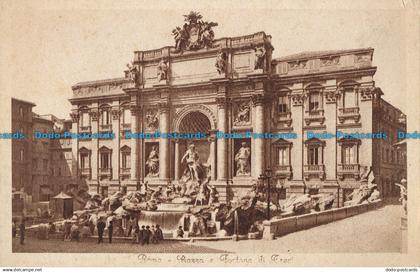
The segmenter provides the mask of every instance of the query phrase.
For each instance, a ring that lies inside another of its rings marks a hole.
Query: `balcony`
[[[111,132],[112,130],[112,126],[111,124],[107,124],[105,125],[100,125],[99,127],[99,131],[102,132]]]
[[[339,164],[337,169],[337,173],[340,180],[344,180],[346,178],[358,179],[360,176],[360,165],[358,164]]]
[[[99,176],[102,178],[106,178],[110,179],[112,176],[112,168],[100,168],[99,171]]]
[[[277,112],[277,118],[276,122],[278,123],[282,123],[286,124],[287,127],[290,127],[292,123],[291,112]]]
[[[360,107],[352,107],[350,108],[339,108],[338,111],[338,119],[340,124],[342,124],[347,120],[353,120],[354,123],[358,123],[360,119],[359,108]]]
[[[79,128],[79,132],[83,132],[90,133],[91,131],[91,126],[80,126]]]
[[[128,168],[120,168],[120,176],[130,176],[130,170],[132,169]]]
[[[318,178],[321,180],[323,180],[325,176],[325,165],[321,164],[322,165],[304,165],[304,174],[305,180],[309,180],[311,178]]]
[[[131,129],[131,124],[129,123],[127,124],[121,124],[120,129],[122,131],[130,131]]]
[[[83,178],[90,179],[91,177],[91,168],[82,168],[80,169],[79,170],[79,175]]]
[[[318,109],[316,110],[306,111],[304,121],[305,119],[305,124],[308,126],[315,122],[316,123],[320,123],[317,125],[321,125],[324,123],[325,119],[324,114],[324,110],[322,109]]]
[[[277,165],[273,167],[274,172],[275,176],[279,177],[280,178],[285,178],[290,179],[292,175],[292,170],[291,165]]]

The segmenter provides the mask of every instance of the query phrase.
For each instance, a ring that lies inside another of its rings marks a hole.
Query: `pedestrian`
[[[24,244],[25,232],[25,221],[24,217],[22,217],[19,225],[19,230],[20,244],[22,245]]]
[[[16,222],[14,219],[12,222],[12,236],[14,239],[17,235],[17,229]]]
[[[151,230],[150,242],[153,244],[157,244],[156,233],[155,226],[153,225],[152,224],[151,228],[150,232]]]
[[[109,243],[112,243],[113,227],[113,220],[110,220],[108,224],[108,233]]]
[[[134,228],[133,236],[133,240],[132,243],[139,243],[140,241],[140,230],[138,225],[137,224]]]
[[[104,221],[101,216],[101,219],[100,217],[97,224],[98,236],[98,244],[103,242],[103,236],[104,230],[106,225]]]
[[[161,229],[160,230],[160,225],[156,225],[155,235],[156,237],[156,241],[158,242],[163,241],[163,233]]]
[[[131,235],[131,231],[132,233],[133,228],[135,228],[136,223],[134,219],[135,218],[130,216],[129,218],[128,225],[128,230],[127,237],[130,237]]]
[[[144,239],[145,243],[149,244],[150,243],[151,235],[150,226],[147,225],[146,228],[145,235]]]
[[[71,226],[71,235],[70,239],[71,241],[75,241],[79,242],[79,237],[80,233],[78,225],[77,225],[75,221]]]
[[[142,225],[141,230],[139,232],[139,236],[138,243],[141,243],[143,246],[145,242],[144,243],[144,238],[146,235],[146,230],[144,225]]]
[[[179,226],[178,230],[177,231],[177,238],[183,238],[184,232],[182,228],[182,226]]]
[[[64,241],[69,240],[70,240],[71,236],[71,227],[72,225],[70,221],[69,220],[65,220],[64,223],[64,235],[63,239]]]

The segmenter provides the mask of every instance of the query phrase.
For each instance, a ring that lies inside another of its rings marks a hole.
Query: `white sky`
[[[7,76],[12,78],[2,91],[8,93],[12,96],[34,102],[38,106],[33,110],[41,115],[51,113],[61,118],[69,118],[70,104],[67,99],[72,95],[71,86],[78,82],[118,77],[122,77],[125,66],[132,58],[133,50],[144,50],[158,48],[173,44],[172,29],[176,26],[183,24],[183,15],[192,10],[200,11],[205,20],[218,22],[219,26],[214,29],[216,38],[251,34],[262,30],[271,35],[274,48],[274,58],[303,51],[346,49],[369,47],[374,47],[374,64],[378,69],[375,77],[376,85],[382,88],[386,100],[405,111],[405,41],[403,13],[399,9],[391,10],[285,10],[273,1],[269,8],[257,9],[244,6],[221,6],[217,9],[201,6],[188,5],[164,10],[151,8],[146,5],[135,5],[131,9],[126,5],[121,5],[119,9],[75,8],[68,5],[64,8],[55,8],[43,9],[28,5],[13,12],[12,16],[2,18],[2,24],[7,24],[8,36],[3,42],[4,48],[2,55],[8,64],[8,74],[0,75],[0,80]]]

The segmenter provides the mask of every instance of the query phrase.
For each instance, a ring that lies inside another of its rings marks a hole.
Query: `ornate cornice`
[[[255,106],[260,106],[264,105],[265,101],[266,103],[266,98],[265,96],[261,94],[256,94],[258,95],[253,95],[251,101],[252,99],[252,104],[255,108]]]
[[[99,111],[96,109],[91,109],[89,113],[90,116],[92,121],[98,121],[99,115]]]
[[[289,96],[291,97],[292,105],[295,106],[303,106],[305,99],[306,95],[303,93],[291,93]]]
[[[78,123],[78,122],[80,118],[80,116],[78,112],[71,112],[70,115],[71,118],[73,123]]]
[[[113,120],[119,120],[120,114],[120,110],[117,108],[114,109],[113,110],[112,108],[111,113]]]

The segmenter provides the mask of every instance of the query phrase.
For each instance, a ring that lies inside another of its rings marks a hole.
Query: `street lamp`
[[[260,185],[259,187],[266,187],[267,209],[267,220],[270,220],[270,194],[271,190],[270,186],[271,180],[272,170],[269,168],[267,168],[264,172],[264,173],[259,176],[258,179],[260,183]],[[265,182],[267,182],[266,186],[265,186]]]

